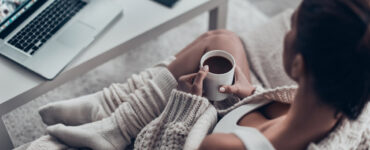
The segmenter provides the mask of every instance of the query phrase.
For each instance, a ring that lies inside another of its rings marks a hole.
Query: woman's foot
[[[122,134],[114,115],[112,116],[99,121],[94,122],[85,124],[80,126],[67,126],[60,124],[55,125],[47,127],[47,132],[52,136],[63,142],[65,144],[71,147],[78,148],[88,148],[96,150],[121,150],[131,143],[131,138]]]
[[[101,91],[96,93],[92,94],[72,99],[68,100],[51,103],[41,107],[39,110],[39,113],[44,123],[48,125],[53,125],[59,123],[70,125],[78,125],[95,121],[100,120],[110,115],[103,107],[102,102],[103,94]]]

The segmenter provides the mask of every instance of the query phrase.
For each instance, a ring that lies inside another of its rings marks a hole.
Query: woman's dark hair
[[[309,74],[313,77],[314,88],[324,103],[329,105],[337,109],[337,113],[341,112],[350,119],[355,119],[358,117],[369,100],[370,86],[370,17],[370,0],[304,0],[297,14],[297,36],[294,46],[297,51],[302,54]]]

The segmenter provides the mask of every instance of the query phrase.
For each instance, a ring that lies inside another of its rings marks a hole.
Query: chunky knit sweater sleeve
[[[135,143],[135,149],[183,149],[185,142],[186,138],[192,127],[197,120],[210,106],[210,104],[206,98],[179,91],[174,89],[171,94],[169,101],[160,116],[151,122],[146,126],[141,131],[137,137]]]

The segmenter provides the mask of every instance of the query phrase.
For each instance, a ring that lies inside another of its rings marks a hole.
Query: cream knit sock
[[[173,90],[170,97],[169,101],[161,115],[142,129],[136,139],[135,144],[135,149],[183,149],[187,136],[190,130],[199,117],[210,105],[207,99],[203,97],[193,95],[179,91]]]
[[[65,144],[71,147],[80,148],[88,148],[96,150],[122,150],[130,143],[120,131],[115,117],[112,114],[112,116],[99,121],[94,122],[85,124],[80,126],[66,126],[62,124],[59,124],[47,127],[47,132],[52,136],[63,142]]]
[[[109,116],[109,112],[105,111],[102,104],[103,100],[103,94],[101,91],[96,93],[76,98],[65,101],[60,101],[48,104],[43,106],[39,109],[39,113],[44,123],[48,125],[54,125],[52,124],[62,123],[66,125],[79,125],[85,123],[91,122],[96,120],[100,120],[105,117]]]
[[[108,88],[104,88],[103,90],[96,93],[72,99],[64,101],[60,101],[48,104],[44,106],[39,109],[39,113],[42,119],[45,124],[50,125],[61,123],[67,125],[79,125],[99,120],[103,118],[107,117],[121,104],[127,101],[130,98],[127,98],[129,94],[142,87],[147,85],[149,80],[155,76],[165,67],[176,58],[172,57],[151,68],[147,69],[143,71],[137,75],[135,74],[130,78],[123,84],[113,84]]]

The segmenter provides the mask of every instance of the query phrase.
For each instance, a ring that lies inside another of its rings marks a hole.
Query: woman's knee
[[[209,31],[212,32],[215,34],[222,35],[237,36],[237,34],[229,30],[225,29],[219,29],[215,30]]]
[[[237,34],[229,30],[223,29],[216,29],[218,30],[214,30],[208,31],[206,32],[201,35],[201,38],[206,38],[222,35],[227,36],[234,37],[236,36],[237,38]]]
[[[243,53],[244,55],[244,47],[240,38],[234,33],[229,33],[225,34],[215,34],[211,35],[204,39],[207,41],[209,50],[219,49],[223,50],[227,50],[229,52],[233,54],[238,54]]]

